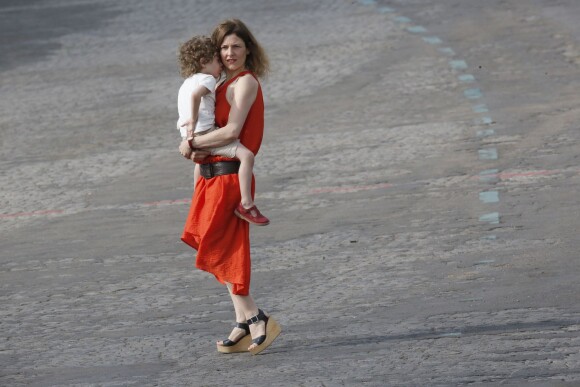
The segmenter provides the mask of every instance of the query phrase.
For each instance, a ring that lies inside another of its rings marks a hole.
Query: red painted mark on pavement
[[[26,212],[22,212],[10,214],[0,214],[0,219],[20,218],[47,215],[57,214],[61,214],[65,212],[65,210],[37,210],[39,211]],[[138,204],[138,206],[147,207],[164,206],[168,205],[183,204],[191,203],[191,199],[187,199],[165,200],[149,202]],[[83,209],[89,211],[93,210],[97,210],[100,208],[89,208]]]
[[[344,186],[328,187],[324,187],[316,189],[309,191],[310,194],[331,193],[346,193],[363,191],[390,188],[394,185],[387,183],[382,183],[380,184],[367,185],[353,186]]]
[[[345,186],[323,187],[315,189],[309,191],[309,194],[334,193],[349,193],[372,190],[385,189],[391,188],[396,185],[388,183],[378,183],[380,184],[365,185]],[[512,178],[521,177],[544,176],[562,173],[562,170],[536,170],[538,171],[518,172],[504,172],[496,174],[490,174],[482,177],[496,177],[502,180],[508,180]],[[64,213],[64,210],[37,210],[39,211],[12,213],[14,214],[0,214],[0,219],[29,217]],[[191,203],[190,197],[185,199],[165,200],[142,203],[141,206],[148,207],[182,204]],[[472,176],[472,179],[481,179],[482,175]],[[90,208],[86,210],[95,210]]]
[[[65,212],[62,210],[40,210],[38,211],[26,212],[22,212],[10,214],[0,214],[0,218],[11,218],[26,217],[37,216],[55,214],[59,214]]]

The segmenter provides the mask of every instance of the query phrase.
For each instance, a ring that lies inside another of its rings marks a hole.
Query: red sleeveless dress
[[[215,177],[211,179],[200,178],[195,189],[190,209],[181,239],[197,251],[195,267],[213,274],[220,283],[233,283],[233,294],[245,296],[249,294],[251,269],[249,223],[240,219],[234,214],[234,210],[241,200],[238,177],[237,173]],[[241,143],[257,155],[263,138],[264,122],[264,105],[262,91],[259,84],[257,95],[244,124],[239,137]],[[216,99],[215,120],[218,127],[226,126],[231,108],[226,98],[227,87],[239,77],[248,74],[258,79],[252,72],[245,71],[216,88]],[[211,156],[202,161],[205,163],[231,159],[219,156]],[[252,195],[254,195],[255,181],[252,179]]]

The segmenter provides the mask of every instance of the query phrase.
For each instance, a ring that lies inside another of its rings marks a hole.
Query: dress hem
[[[202,266],[197,264],[196,261],[195,267],[198,269],[206,272],[213,275],[217,281],[224,285],[227,283],[232,283],[232,292],[234,295],[247,296],[249,295],[249,285],[246,285],[227,280],[220,277],[214,273],[207,267]],[[185,232],[181,238],[182,241],[197,251],[199,246],[197,242],[195,241],[195,237],[189,233]]]

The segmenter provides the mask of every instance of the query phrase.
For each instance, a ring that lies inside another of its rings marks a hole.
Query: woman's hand
[[[187,139],[183,139],[179,146],[179,151],[182,155],[182,156],[195,162],[200,162],[212,153],[206,150],[198,149],[192,150]]]
[[[210,155],[211,154],[209,151],[198,149],[194,150],[192,150],[191,153],[190,159],[195,162],[200,162]]]

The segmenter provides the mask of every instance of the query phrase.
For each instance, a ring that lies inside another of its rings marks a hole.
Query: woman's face
[[[220,47],[220,56],[225,69],[229,73],[234,73],[245,69],[245,64],[249,51],[241,38],[234,34],[226,35]]]

